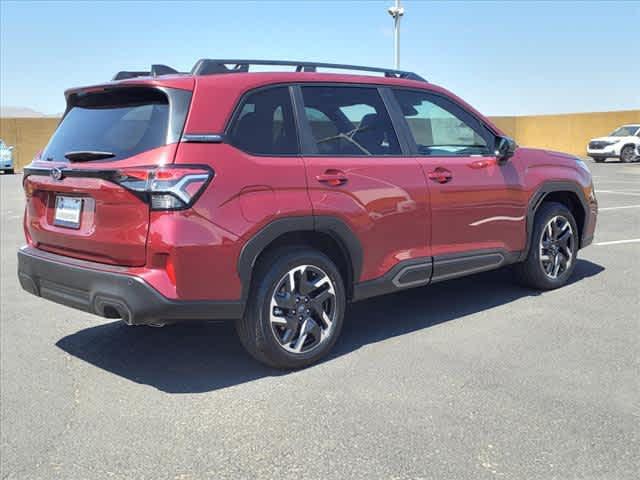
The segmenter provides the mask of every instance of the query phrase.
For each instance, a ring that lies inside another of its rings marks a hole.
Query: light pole
[[[394,19],[394,44],[395,54],[394,52],[395,69],[400,69],[400,22],[401,18],[404,14],[404,8],[400,4],[400,0],[395,0],[395,6],[389,7],[388,12]]]

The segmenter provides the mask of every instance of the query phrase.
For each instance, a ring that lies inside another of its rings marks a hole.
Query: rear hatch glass
[[[177,143],[182,131],[191,96],[189,91],[165,88],[134,87],[128,88],[119,87],[92,93],[69,95],[66,114],[39,159],[26,170],[25,189],[27,196],[26,228],[31,243],[41,249],[77,258],[115,265],[134,266],[144,265],[149,221],[149,204],[139,195],[113,181],[113,171],[127,166],[150,167],[173,162]]]
[[[65,161],[67,154],[75,152],[102,152],[114,154],[107,159],[115,160],[129,158],[142,152],[178,141],[183,127],[191,92],[180,90],[135,87],[137,88],[118,88],[89,94],[72,94],[69,99],[70,107],[42,154],[43,159],[51,161]]]

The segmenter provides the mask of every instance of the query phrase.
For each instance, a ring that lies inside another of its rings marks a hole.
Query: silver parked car
[[[0,138],[0,169],[3,173],[7,173],[14,174],[13,152],[14,146],[9,146]]]

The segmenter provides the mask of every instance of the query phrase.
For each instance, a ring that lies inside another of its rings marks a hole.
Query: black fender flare
[[[296,232],[320,232],[328,234],[340,245],[350,264],[353,281],[357,282],[361,274],[363,254],[362,247],[356,235],[344,221],[334,216],[314,216],[310,215],[282,218],[274,220],[264,226],[249,239],[243,246],[238,259],[237,268],[242,286],[242,299],[244,303],[248,297],[253,273],[256,261],[260,254],[274,241],[285,234]]]
[[[584,223],[582,237],[580,240],[580,246],[582,246],[589,219],[589,204],[580,185],[573,181],[547,181],[542,183],[531,197],[527,207],[526,226],[526,243],[525,248],[522,252],[520,260],[526,259],[531,245],[534,220],[537,210],[544,200],[550,193],[557,192],[570,192],[575,194],[579,200],[580,204],[584,211]]]

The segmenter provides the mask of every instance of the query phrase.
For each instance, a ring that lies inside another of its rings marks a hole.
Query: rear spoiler
[[[168,66],[160,64],[155,64],[151,66],[150,71],[120,71],[113,77],[113,81],[128,79],[139,77],[156,77],[162,75],[179,74],[180,72]]]

